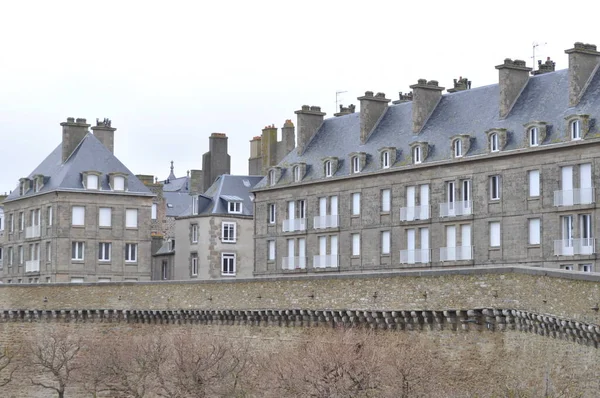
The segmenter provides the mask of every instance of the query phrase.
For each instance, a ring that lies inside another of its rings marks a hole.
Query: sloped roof
[[[166,205],[166,217],[175,217],[180,215],[191,206],[192,202],[192,197],[189,193],[185,192],[174,192],[164,191],[163,195]]]
[[[253,188],[262,178],[262,176],[237,176],[224,174],[219,177],[204,194],[199,195],[198,210],[198,215],[217,214],[228,214],[227,202],[235,198],[235,202],[242,201],[242,211],[241,215],[253,216],[253,204],[250,198],[250,193]],[[191,204],[181,216],[192,216]]]
[[[180,177],[179,178],[169,179],[165,180],[163,186],[163,192],[182,192],[189,193],[189,177]]]
[[[307,165],[303,182],[323,179],[323,159],[327,157],[339,157],[339,166],[333,178],[350,175],[348,161],[350,153],[364,151],[367,155],[367,163],[361,174],[380,171],[379,150],[384,147],[397,147],[397,159],[393,167],[410,167],[410,144],[419,141],[428,142],[429,154],[424,163],[451,159],[451,137],[460,134],[470,134],[471,146],[464,158],[487,154],[488,139],[486,132],[491,129],[507,129],[508,139],[502,152],[527,147],[524,124],[536,121],[546,122],[549,126],[546,138],[541,145],[569,140],[564,117],[574,114],[597,114],[600,107],[600,71],[592,78],[579,104],[574,108],[569,108],[569,92],[568,69],[530,77],[508,116],[504,119],[499,118],[499,85],[495,84],[458,92],[444,94],[419,134],[414,134],[412,128],[412,102],[402,103],[388,107],[364,144],[360,140],[360,113],[326,119],[308,144],[302,155],[296,150],[291,151],[278,165],[284,169],[281,178],[273,188],[283,187],[291,183],[291,174],[284,171],[294,163],[303,162]],[[598,126],[591,122],[589,135],[598,134]],[[254,188],[265,188],[268,180],[264,178]]]
[[[102,173],[99,183],[101,190],[93,192],[116,194],[124,194],[148,196],[155,196],[152,192],[92,134],[88,133],[65,162],[62,162],[62,144],[58,145],[26,178],[32,179],[34,175],[45,175],[45,182],[41,190],[35,194],[32,188],[20,197],[18,186],[4,201],[10,201],[54,191],[86,191],[82,184],[82,173],[88,171],[94,171]],[[109,188],[108,173],[122,173],[127,175],[127,192],[114,192]]]

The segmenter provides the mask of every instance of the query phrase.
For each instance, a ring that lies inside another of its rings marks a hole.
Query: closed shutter
[[[137,209],[126,209],[126,228],[137,228],[138,226],[138,213]]]
[[[496,247],[500,246],[500,223],[498,222],[492,222],[489,224],[490,228],[490,246],[492,247]]]
[[[99,211],[99,226],[102,227],[110,227],[111,225],[111,208],[100,208]]]
[[[390,189],[384,189],[386,190],[382,190],[382,212],[388,212],[390,211],[391,203],[391,193]]]
[[[390,231],[383,231],[381,235],[382,242],[381,243],[381,254],[390,254]]]
[[[72,225],[84,225],[85,217],[85,207],[79,206],[73,206],[72,211]]]
[[[533,170],[529,171],[529,196],[532,197],[536,197],[540,195],[540,174],[539,170]]]
[[[540,235],[541,235],[540,230],[540,220],[541,219],[538,218],[534,219],[530,219],[529,222],[529,244],[533,245],[537,245],[540,244],[541,240]]]

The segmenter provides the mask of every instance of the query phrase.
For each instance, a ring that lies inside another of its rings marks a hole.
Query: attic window
[[[332,172],[332,163],[330,160],[326,160],[324,164],[325,177],[330,177],[333,175]]]
[[[228,213],[231,213],[238,214],[242,213],[242,203],[240,202],[228,202]]]
[[[275,170],[270,170],[268,174],[268,182],[270,186],[274,186],[276,183],[276,175]]]
[[[499,141],[498,134],[496,133],[492,133],[489,137],[490,148],[490,152],[498,152],[499,150]]]
[[[539,145],[538,134],[538,128],[536,127],[531,127],[529,130],[529,145],[530,147],[534,147]]]
[[[194,196],[192,199],[192,214],[194,215],[198,214],[198,196]]]
[[[360,160],[358,156],[354,156],[353,158],[352,156],[352,172],[355,173],[360,173],[361,169],[360,168]]]
[[[301,182],[306,173],[306,165],[307,164],[303,163],[292,164],[292,178],[293,182]]]
[[[98,184],[99,180],[98,175],[92,174],[88,174],[86,178],[86,189],[91,190],[97,190],[98,188]]]
[[[415,146],[413,149],[412,153],[413,157],[413,163],[416,164],[420,164],[422,161],[421,147],[419,146]]]
[[[461,139],[456,139],[453,143],[454,158],[458,158],[462,157],[462,141]]]
[[[579,140],[582,138],[581,133],[581,123],[579,119],[577,119],[570,122],[570,126],[571,140]]]
[[[382,152],[382,160],[381,158],[382,164],[382,168],[385,169],[390,168],[390,154],[388,150]]]
[[[113,190],[116,191],[124,191],[125,189],[125,178],[122,176],[114,176],[113,183]]]

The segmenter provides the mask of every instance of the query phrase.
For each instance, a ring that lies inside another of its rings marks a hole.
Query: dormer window
[[[300,169],[299,166],[294,166],[293,169],[293,178],[294,182],[299,182],[301,179]]]
[[[350,160],[350,174],[355,174],[359,173],[364,170],[364,168],[366,165],[366,153],[362,152],[354,152],[349,154]]]
[[[87,175],[86,188],[89,190],[97,190],[99,181],[98,175],[93,174],[89,174]]]
[[[306,173],[306,164],[304,163],[297,163],[292,165],[292,181],[295,182],[301,182],[304,177]]]
[[[282,169],[279,167],[271,167],[267,173],[268,183],[269,186],[273,186],[277,184],[277,183],[280,179],[282,174]]]
[[[418,164],[422,163],[422,158],[421,147],[419,146],[415,146],[417,147],[414,147],[412,152],[413,162],[414,164]]]
[[[268,174],[268,182],[270,186],[274,186],[276,183],[276,175],[275,170],[270,170]]]
[[[390,155],[389,151],[385,150],[387,151],[383,151],[381,156],[382,156],[381,160],[383,169],[387,169],[390,168]]]
[[[192,199],[192,215],[194,215],[198,214],[198,196],[193,196]]]
[[[21,196],[25,195],[30,188],[31,186],[31,180],[30,180],[27,178],[22,178],[20,179],[19,188],[19,195]]]
[[[453,143],[453,148],[454,156],[455,158],[459,158],[462,157],[462,140],[460,139],[456,139]]]
[[[490,148],[490,152],[498,152],[499,150],[499,141],[498,134],[496,133],[492,133],[489,137]]]
[[[359,156],[356,156],[352,157],[352,172],[354,173],[358,173],[361,171],[360,168],[360,161],[358,157]]]
[[[330,160],[326,160],[328,161],[325,161],[324,168],[325,177],[330,177],[333,175],[332,170],[332,163]]]
[[[240,202],[228,202],[228,213],[231,213],[238,214],[242,213],[242,203]]]
[[[529,145],[530,147],[534,147],[539,145],[538,136],[538,128],[536,127],[531,127],[529,130],[529,135],[528,133],[529,139]]]
[[[581,131],[581,124],[580,120],[577,119],[570,122],[571,141],[572,140],[578,140],[582,138]]]
[[[125,178],[122,176],[115,176],[113,182],[114,180],[113,190],[118,191],[124,191],[125,189]]]

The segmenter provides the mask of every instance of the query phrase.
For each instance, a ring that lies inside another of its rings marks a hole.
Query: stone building
[[[326,119],[318,107],[303,106],[297,113],[298,148],[269,169],[267,175],[255,188],[255,275],[297,272],[366,271],[386,269],[500,265],[524,265],[586,271],[597,270],[597,197],[595,183],[600,175],[600,162],[596,159],[600,145],[600,128],[596,122],[600,114],[600,54],[594,45],[576,43],[568,51],[569,69],[555,71],[553,62],[547,61],[532,75],[524,61],[507,59],[495,68],[499,71],[499,83],[471,89],[469,80],[460,77],[446,95],[437,81],[421,79],[411,87],[412,91],[391,104],[384,94],[368,92],[359,98],[361,111]]]
[[[3,202],[7,195],[0,195],[0,269],[2,269],[4,264],[3,260],[4,252],[3,248],[4,242],[4,227],[5,223],[4,212]]]
[[[109,120],[98,121],[90,133],[85,119],[69,118],[62,124],[62,141],[34,171],[20,179],[18,187],[4,200],[5,227],[4,241],[5,259],[1,277],[3,283],[42,282],[79,282],[149,280],[151,255],[150,226],[153,193],[114,156],[114,131]]]
[[[281,140],[278,141],[278,130],[274,125],[266,126],[262,131],[261,136],[255,136],[250,142],[249,175],[265,175],[267,170],[271,167],[276,165],[290,152],[296,147],[295,128],[292,120],[286,120],[281,130]]]
[[[235,176],[224,174],[203,194],[194,195],[187,210],[175,219],[175,238],[154,257],[160,267],[160,279],[174,279],[179,280],[196,279],[247,278],[253,276],[253,239],[254,222],[253,217],[253,206],[250,191],[262,178],[257,176]],[[169,259],[169,254],[174,254],[174,261]]]

